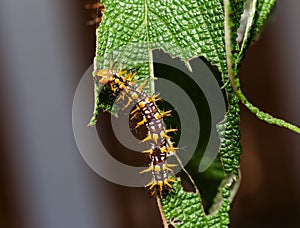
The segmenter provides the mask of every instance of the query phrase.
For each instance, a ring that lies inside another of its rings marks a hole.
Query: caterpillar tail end
[[[177,180],[173,178],[169,178],[163,181],[159,181],[153,180],[150,182],[145,186],[151,194],[151,196],[159,196],[160,198],[164,198],[171,190],[173,188],[171,184],[177,182]]]

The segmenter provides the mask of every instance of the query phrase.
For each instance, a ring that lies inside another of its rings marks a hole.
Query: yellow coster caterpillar
[[[142,113],[143,119],[139,122],[138,122],[135,128],[146,125],[148,132],[147,136],[141,142],[150,141],[150,149],[142,152],[149,155],[151,162],[146,170],[145,170],[140,173],[151,172],[152,174],[152,181],[146,185],[152,193],[152,195],[158,195],[162,197],[162,192],[166,190],[169,191],[172,187],[171,182],[177,181],[168,175],[173,172],[172,167],[177,165],[167,163],[166,159],[171,155],[176,152],[176,148],[168,143],[169,136],[168,135],[169,132],[177,131],[177,129],[165,129],[163,119],[166,116],[170,116],[171,111],[161,112],[157,107],[155,102],[159,100],[158,95],[148,96],[143,90],[145,83],[143,83],[139,86],[136,86],[133,79],[137,72],[132,70],[121,70],[117,73],[113,68],[113,63],[110,70],[101,70],[97,71],[94,78],[95,78],[96,83],[103,85],[109,84],[112,91],[116,94],[120,94],[118,100],[124,100],[127,96],[128,101],[125,107],[127,107],[133,102],[136,107],[130,114],[132,115],[131,119],[133,119],[137,113]]]

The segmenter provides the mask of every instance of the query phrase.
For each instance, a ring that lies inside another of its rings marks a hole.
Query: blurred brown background
[[[0,150],[0,227],[9,228],[42,228],[151,227],[161,227],[161,221],[154,200],[149,200],[144,190],[117,186],[101,178],[86,165],[77,149],[72,132],[71,115],[73,96],[77,85],[83,73],[93,61],[95,37],[95,27],[87,27],[85,23],[90,17],[90,13],[84,10],[85,1],[31,0],[15,1],[1,0],[0,6],[0,75]],[[258,120],[242,106],[241,117],[242,143],[244,150],[241,167],[243,177],[240,189],[233,206],[231,227],[238,228],[262,227],[300,227],[300,136],[285,129],[268,125]],[[299,16],[300,2],[296,0],[279,1],[273,16],[257,43],[251,47],[243,64],[241,72],[242,87],[249,100],[262,109],[272,114],[300,125],[300,104],[298,100],[300,93],[300,43]]]

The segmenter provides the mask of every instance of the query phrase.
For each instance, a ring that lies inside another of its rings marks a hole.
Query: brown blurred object
[[[85,5],[85,8],[91,11],[91,10],[96,11],[96,14],[94,13],[91,14],[92,19],[87,22],[87,25],[92,26],[92,25],[96,25],[100,23],[101,23],[104,10],[104,5],[100,3],[100,0],[99,2],[88,4]]]

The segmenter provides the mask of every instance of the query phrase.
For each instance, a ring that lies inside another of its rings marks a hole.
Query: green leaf
[[[222,73],[226,71],[226,62],[224,48],[224,23],[223,6],[219,0],[215,1],[208,0],[190,1],[159,1],[155,0],[141,1],[103,1],[105,8],[102,22],[97,31],[97,41],[95,63],[95,69],[107,69],[111,58],[120,63],[125,60],[128,68],[132,67],[137,65],[141,67],[138,74],[142,81],[147,78],[153,77],[151,68],[152,68],[151,50],[158,48],[162,49],[173,57],[179,57],[188,64],[188,60],[200,56],[204,56],[212,65],[216,65]],[[95,105],[94,114],[90,124],[95,125],[99,108],[109,111],[112,111],[106,100],[100,100],[98,96],[101,89],[98,85],[95,85]],[[149,94],[153,93],[150,83],[145,89]],[[136,44],[140,44],[138,49]]]
[[[244,10],[244,4],[245,0],[230,0],[229,9],[229,14],[231,29],[231,41],[232,46],[231,48],[233,56],[239,52],[239,46],[237,42],[238,34],[238,29],[240,26],[241,16]]]
[[[213,65],[217,66],[224,83],[229,105],[224,121],[219,126],[219,132],[221,140],[220,151],[221,159],[224,170],[227,174],[234,174],[233,182],[237,179],[239,160],[241,150],[239,140],[239,114],[238,101],[230,85],[227,73],[224,36],[224,11],[222,2],[218,0],[178,1],[152,1],[104,1],[105,9],[103,20],[97,31],[97,46],[95,64],[95,69],[108,69],[112,53],[114,60],[120,63],[126,59],[126,68],[140,66],[142,70],[138,76],[143,80],[153,77],[151,51],[158,48],[162,49],[173,57],[180,57],[189,68],[188,60],[201,56],[205,58]],[[163,212],[170,223],[173,217],[177,217],[173,212],[186,211],[187,213],[185,218],[178,217],[184,222],[177,227],[188,227],[192,224],[196,227],[227,227],[229,220],[230,203],[228,199],[231,194],[228,185],[221,186],[218,205],[213,214],[206,215],[202,206],[200,193],[188,193],[184,191],[180,183],[176,183],[174,187],[175,195],[171,194],[163,200]],[[91,124],[95,124],[99,108],[110,111],[111,108],[106,99],[101,99],[98,94],[101,88],[95,84],[95,110]],[[152,93],[150,84],[145,91]]]
[[[242,41],[242,45],[239,53],[236,55],[233,46],[233,37],[236,37],[236,28],[233,24],[233,20],[230,16],[231,8],[233,8],[234,3],[229,0],[225,0],[225,25],[227,26],[226,30],[226,35],[225,43],[226,41],[227,62],[229,74],[231,85],[235,93],[238,97],[241,102],[258,118],[270,124],[273,124],[282,127],[284,127],[297,133],[300,133],[300,128],[281,119],[276,118],[269,114],[262,111],[247,100],[240,87],[239,79],[237,76],[239,68],[246,51],[249,46],[250,42],[255,39],[258,33],[262,28],[264,23],[272,10],[276,2],[275,0],[246,0],[246,8],[248,11],[248,17],[246,23],[245,33]]]
[[[235,65],[234,69],[237,75],[237,71],[241,63],[241,62],[245,55],[245,53],[250,44],[251,38],[251,32],[253,29],[254,20],[255,16],[257,13],[257,0],[246,0],[244,6],[244,11],[241,19],[242,21],[238,30],[235,30],[235,27],[230,27],[230,35],[231,37],[235,37],[235,35],[238,31],[240,34],[240,43],[239,45],[237,40],[235,40],[231,39],[231,42],[236,43],[236,44],[241,46],[238,53],[232,51],[232,55],[236,55],[233,58],[233,64]],[[229,15],[229,24],[231,19]],[[230,7],[231,3],[228,7]]]
[[[177,227],[228,227],[229,220],[230,203],[235,194],[239,181],[239,169],[241,152],[239,122],[239,100],[244,101],[241,93],[237,76],[238,68],[250,43],[260,30],[275,1],[248,1],[252,14],[249,18],[241,45],[236,40],[241,16],[244,10],[244,0],[193,0],[189,1],[181,0],[129,0],[117,1],[107,0],[102,2],[105,7],[102,22],[97,30],[97,47],[95,61],[95,71],[109,68],[111,58],[116,62],[116,68],[129,68],[141,67],[138,73],[139,83],[147,79],[148,84],[144,90],[149,94],[154,93],[153,67],[152,50],[161,49],[173,57],[179,57],[190,70],[189,60],[198,57],[203,57],[212,65],[216,66],[223,82],[228,106],[224,120],[219,123],[217,127],[220,139],[220,147],[219,152],[223,170],[222,174],[216,174],[224,178],[211,208],[207,214],[202,204],[202,197],[192,177],[186,172],[196,191],[195,193],[187,192],[182,188],[179,180],[173,187],[173,193],[162,200],[161,215],[171,224]],[[99,108],[113,113],[117,113],[107,96],[106,88],[95,84],[95,103],[94,114],[89,125],[95,125]],[[216,168],[216,172],[210,171],[210,173],[221,173]],[[264,115],[264,120],[270,117]]]
[[[276,0],[265,0],[261,1],[258,1],[257,4],[257,8],[253,24],[253,28],[251,32],[252,34],[252,40],[254,41],[257,37],[257,36],[261,31],[271,13],[271,12],[274,7],[276,3]]]
[[[224,228],[229,226],[230,221],[229,214],[230,208],[230,204],[236,192],[237,188],[236,182],[233,178],[233,176],[229,176],[224,179],[224,183],[220,186],[218,195],[216,198],[215,203],[210,210],[209,214],[205,213],[202,205],[201,198],[197,189],[196,193],[192,192],[187,192],[183,190],[180,184],[180,179],[173,187],[173,194],[169,194],[167,197],[162,200],[163,207],[168,223],[176,227],[188,228],[193,227],[209,228],[220,227]]]

